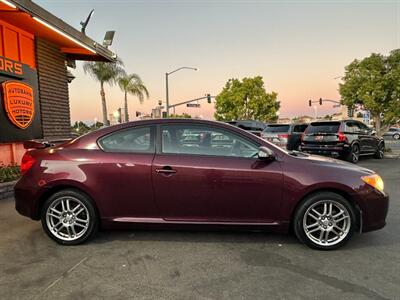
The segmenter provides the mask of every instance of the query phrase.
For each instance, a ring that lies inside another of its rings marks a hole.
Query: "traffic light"
[[[312,100],[310,98],[309,103],[310,108],[312,105]]]
[[[348,107],[348,117],[353,117],[354,113],[354,109],[350,107]]]
[[[211,103],[211,95],[209,94],[205,95],[207,96],[207,102],[210,103]]]
[[[323,101],[321,97],[319,100],[319,104],[322,105],[322,101]]]

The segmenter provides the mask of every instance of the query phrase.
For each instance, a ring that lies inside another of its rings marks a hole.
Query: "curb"
[[[17,181],[12,181],[10,182],[0,183],[0,200],[8,198],[13,197],[14,191],[14,185],[15,185]]]
[[[387,158],[400,158],[400,151],[396,150],[395,151],[387,152],[385,152],[384,157]]]

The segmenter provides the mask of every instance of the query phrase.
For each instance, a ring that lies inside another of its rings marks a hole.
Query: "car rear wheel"
[[[360,154],[360,148],[358,144],[353,144],[350,152],[347,156],[346,160],[350,162],[355,164],[358,163]]]
[[[374,157],[378,159],[382,159],[384,156],[385,147],[384,143],[381,142],[378,146],[377,151],[374,156]]]
[[[77,245],[82,243],[94,236],[98,228],[98,217],[92,201],[84,194],[74,190],[69,189],[57,192],[47,199],[43,207],[41,215],[41,220],[43,228],[47,235],[58,243],[65,245]]]
[[[356,223],[356,216],[353,208],[347,200],[338,194],[330,192],[322,192],[313,195],[305,199],[296,211],[293,224],[295,233],[298,239],[310,247],[315,249],[326,250],[331,250],[336,249],[344,245],[352,237]]]
[[[400,134],[397,133],[393,135],[393,138],[397,140],[400,139]]]

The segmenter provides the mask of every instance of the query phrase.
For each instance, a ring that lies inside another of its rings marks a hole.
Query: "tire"
[[[379,159],[383,159],[384,157],[385,146],[383,142],[379,143],[376,153],[374,154],[374,158]]]
[[[347,155],[346,160],[354,164],[358,163],[360,155],[360,148],[358,144],[353,144],[351,148],[351,150],[349,154]]]
[[[336,193],[328,192],[320,192],[309,196],[300,204],[295,213],[293,221],[294,230],[295,234],[299,240],[311,248],[321,250],[332,250],[340,248],[351,239],[357,224],[355,211],[351,204],[344,198]]]
[[[71,189],[67,189],[55,193],[47,199],[41,211],[41,221],[43,229],[49,237],[58,243],[64,245],[76,245],[84,243],[95,235],[98,229],[98,215],[94,205],[90,198],[81,192]]]
[[[400,139],[400,134],[398,133],[397,133],[393,135],[393,139],[397,139],[396,140]]]

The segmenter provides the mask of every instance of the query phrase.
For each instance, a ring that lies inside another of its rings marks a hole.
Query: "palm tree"
[[[119,58],[114,62],[85,62],[83,66],[84,72],[91,75],[96,81],[100,82],[100,92],[102,104],[103,124],[107,126],[109,123],[107,109],[104,87],[105,83],[112,85],[117,81],[118,77],[125,73],[123,67],[123,63]]]
[[[122,74],[118,79],[118,84],[120,88],[124,93],[124,108],[125,114],[124,118],[125,122],[129,122],[128,103],[127,99],[129,94],[138,97],[140,103],[143,103],[144,97],[149,97],[149,93],[147,89],[141,79],[139,75],[135,74]]]

